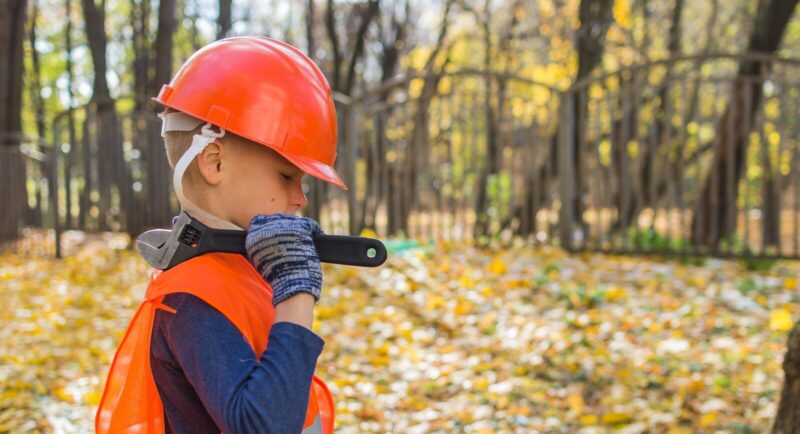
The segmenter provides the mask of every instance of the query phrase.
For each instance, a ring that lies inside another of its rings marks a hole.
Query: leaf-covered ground
[[[699,266],[656,259],[594,255],[569,256],[558,250],[522,248],[487,250],[451,245],[393,254],[385,267],[375,270],[325,266],[326,284],[314,328],[327,342],[317,371],[328,383],[337,401],[337,433],[384,432],[413,433],[442,432],[626,432],[763,432],[769,429],[780,392],[782,359],[787,330],[799,315],[796,277],[800,264],[780,261],[767,272],[748,272],[740,263],[710,260]],[[148,269],[136,253],[120,249],[117,237],[87,243],[62,261],[0,255],[0,432],[89,432],[109,361],[147,282]]]

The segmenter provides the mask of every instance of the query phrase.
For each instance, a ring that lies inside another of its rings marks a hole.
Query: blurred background
[[[787,334],[798,316],[796,272],[800,249],[800,31],[796,0],[539,0],[294,0],[4,0],[0,9],[0,273],[0,338],[0,432],[86,432],[111,355],[147,283],[147,268],[133,250],[131,240],[146,229],[166,226],[179,211],[160,135],[159,109],[149,100],[193,52],[213,40],[235,35],[265,35],[294,44],[318,63],[334,91],[339,125],[337,169],[351,189],[345,192],[307,178],[308,216],[319,220],[327,233],[374,235],[386,240],[392,258],[381,271],[326,267],[328,303],[319,306],[316,329],[328,342],[319,369],[331,380],[342,432],[764,432],[789,432],[798,401],[787,389],[781,402],[782,360]]]

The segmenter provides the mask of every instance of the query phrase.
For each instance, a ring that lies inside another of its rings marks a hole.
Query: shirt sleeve
[[[268,348],[258,358],[242,334],[227,318],[214,308],[195,296],[183,293],[176,293],[166,296],[163,302],[177,311],[174,315],[168,313],[164,329],[168,347],[213,420],[226,434],[271,433],[298,433],[302,431],[307,410],[312,377],[325,341],[303,326],[287,322],[274,323],[270,331]]]

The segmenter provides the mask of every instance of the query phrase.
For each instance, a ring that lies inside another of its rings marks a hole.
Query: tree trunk
[[[73,47],[72,34],[72,20],[71,16],[72,6],[71,0],[67,0],[65,5],[67,14],[66,18],[65,41],[67,76],[67,80],[68,112],[67,117],[69,140],[70,145],[65,160],[64,170],[65,202],[66,216],[65,227],[69,229],[74,227],[71,210],[72,210],[72,167],[77,148],[77,138],[75,122],[75,118],[73,110],[75,104],[73,87],[74,79],[74,73],[72,51]],[[57,138],[54,143],[58,143]]]
[[[640,184],[650,189],[650,193],[642,205],[655,207],[671,189],[670,183],[674,183],[676,189],[680,187],[683,177],[683,171],[677,169],[683,164],[692,164],[706,151],[713,148],[713,144],[707,144],[690,157],[684,159],[682,148],[684,143],[677,145],[678,150],[670,148],[671,142],[678,134],[681,129],[671,129],[669,120],[674,113],[674,103],[670,99],[672,80],[672,68],[670,67],[658,92],[659,98],[659,105],[655,115],[653,136],[655,139],[651,145],[644,148],[645,152],[641,159],[643,164]],[[681,31],[684,0],[676,0],[668,40],[668,49],[672,58],[681,54]],[[718,16],[719,0],[713,0],[708,20],[704,25],[706,29],[705,39],[701,54],[707,54],[711,52],[715,34],[714,30]],[[693,121],[696,114],[699,100],[700,83],[698,81],[690,93],[688,107],[682,115],[684,124]],[[627,219],[635,222],[642,208],[638,206]],[[694,69],[699,71],[704,60],[699,57],[694,63]],[[662,162],[666,160],[666,164],[653,164],[657,161]],[[677,155],[678,161],[669,155]]]
[[[108,230],[110,223],[107,216],[111,205],[110,190],[111,178],[109,168],[109,153],[111,145],[103,140],[108,135],[103,132],[111,127],[106,121],[110,116],[103,116],[110,111],[114,112],[114,106],[111,100],[106,78],[106,37],[104,27],[104,10],[98,7],[93,0],[81,0],[85,23],[85,29],[93,63],[94,73],[92,101],[95,105],[94,120],[95,131],[94,138],[97,145],[97,165],[99,202],[98,207],[98,230]]]
[[[338,91],[341,86],[340,71],[342,58],[336,25],[334,0],[327,0],[327,5],[325,19],[327,33],[330,40],[333,62],[331,66],[331,70],[332,80],[331,85],[332,89]]]
[[[796,434],[800,433],[800,321],[794,325],[787,338],[787,350],[785,354],[783,363],[784,379],[780,402],[772,432],[775,434]]]
[[[363,55],[366,35],[370,25],[379,12],[379,0],[369,0],[365,10],[362,13],[359,27],[356,33],[354,45],[350,58],[344,88],[339,90],[348,95],[352,95],[356,80],[356,65]]]
[[[144,111],[147,104],[149,94],[151,89],[150,84],[150,74],[151,64],[150,57],[151,55],[149,42],[151,39],[149,30],[150,0],[132,0],[130,5],[131,9],[131,17],[133,33],[133,45],[134,51],[133,68],[135,107],[135,112],[140,112]]]
[[[20,225],[23,217],[22,213],[27,200],[25,187],[26,183],[25,166],[19,148],[22,136],[21,123],[23,78],[24,73],[23,48],[25,37],[25,29],[27,0],[7,0],[4,7],[0,9],[0,59],[4,59],[0,64],[0,177],[0,195],[8,205],[5,211],[0,214],[0,242],[18,238]]]
[[[419,174],[422,165],[427,154],[428,130],[428,112],[431,99],[436,92],[442,73],[450,62],[450,51],[446,53],[444,60],[437,70],[435,63],[445,45],[446,38],[449,27],[449,16],[454,0],[448,0],[445,5],[436,45],[426,61],[424,67],[423,88],[416,102],[416,111],[414,115],[414,127],[407,147],[398,153],[399,157],[393,168],[392,173],[396,178],[389,177],[389,185],[392,189],[387,196],[387,200],[397,200],[389,207],[389,226],[393,233],[402,231],[409,237],[410,215],[417,205],[419,200],[418,193],[421,182]],[[392,186],[399,180],[403,183],[398,186]],[[394,191],[401,187],[401,191]]]
[[[356,66],[363,56],[365,47],[367,33],[374,18],[380,14],[380,0],[370,0],[365,4],[358,3],[351,5],[351,14],[358,17],[359,25],[353,34],[352,40],[348,39],[343,44],[337,31],[336,18],[336,7],[333,0],[328,0],[325,18],[326,29],[330,42],[333,61],[330,67],[332,79],[331,86],[333,90],[348,95],[352,94],[356,81]],[[345,59],[345,53],[349,53],[346,75],[342,75],[342,69]],[[345,51],[348,47],[352,47],[349,51]]]
[[[613,20],[612,6],[614,0],[581,0],[579,7],[579,15],[580,25],[574,37],[576,50],[578,57],[578,69],[574,82],[580,81],[587,76],[601,63],[604,50],[607,31]],[[529,199],[516,207],[512,213],[524,220],[531,220],[530,229],[535,228],[535,214],[541,206],[549,206],[545,201],[547,188],[543,187],[551,180],[559,178],[559,132],[552,136],[549,145],[549,153],[546,161],[537,168],[535,173],[527,178],[523,187],[525,191],[522,196]],[[579,130],[583,121],[579,116],[586,114],[586,98],[581,99],[579,91],[572,94],[574,110],[569,114],[572,118],[570,120],[574,140],[566,145],[572,147],[573,158],[571,164],[578,168],[581,157],[579,142]],[[575,195],[572,201],[574,222],[559,222],[560,225],[567,224],[583,227],[581,195],[582,185],[582,175],[579,170],[574,170],[576,176],[571,180],[560,179],[560,182],[573,182]],[[525,218],[521,216],[527,211],[522,208],[526,208],[534,214]],[[572,237],[572,230],[561,232]],[[542,197],[538,197],[533,191],[538,191]],[[559,123],[567,119],[560,118]],[[555,131],[562,130],[556,126]],[[534,183],[540,184],[534,187]]]
[[[672,66],[668,65],[665,78],[658,91],[658,106],[654,113],[653,136],[656,140],[644,141],[641,170],[639,174],[640,185],[651,192],[658,191],[659,194],[646,194],[642,203],[634,209],[630,220],[634,221],[645,206],[656,208],[660,195],[667,191],[661,184],[662,179],[657,175],[659,171],[656,162],[662,156],[662,150],[667,147],[671,134],[668,117],[672,109],[670,100],[672,75]],[[681,50],[681,28],[683,12],[684,0],[675,0],[668,37],[668,48],[670,57],[675,57],[679,55]]]
[[[148,98],[153,95],[156,83],[152,76],[152,47],[150,29],[150,8],[151,2],[147,0],[131,0],[131,17],[133,32],[133,40],[134,54],[132,70],[133,71],[135,104],[133,112],[130,114],[131,140],[133,147],[140,152],[144,160],[144,166],[149,175],[152,157],[149,153],[149,143],[152,136],[149,132],[147,117],[149,104]],[[144,215],[142,219],[146,222],[151,220],[150,214],[151,208],[149,203],[136,198],[139,203],[137,207]],[[129,226],[134,227],[140,225],[131,221],[135,216],[129,215]],[[153,178],[149,176],[144,185],[149,185]]]
[[[369,150],[367,156],[367,166],[366,171],[369,177],[365,189],[365,197],[361,215],[362,219],[361,226],[377,230],[377,211],[383,195],[382,187],[385,185],[386,167],[385,157],[386,153],[386,130],[387,110],[375,115],[373,123],[375,144]],[[397,74],[401,54],[407,46],[406,40],[410,14],[410,2],[406,0],[404,7],[404,19],[399,21],[393,9],[391,22],[392,37],[382,42],[381,73],[381,83],[386,82]],[[378,95],[376,102],[386,102],[392,91],[388,90]]]
[[[736,199],[738,195],[739,180],[744,172],[747,141],[761,100],[763,75],[768,71],[770,65],[768,61],[744,60],[740,62],[738,73],[733,84],[732,96],[728,108],[718,122],[716,137],[717,142],[710,171],[704,182],[693,219],[692,226],[694,242],[715,251],[721,239],[729,238],[735,231],[735,227],[725,223],[736,213]],[[768,54],[774,54],[779,46],[788,23],[799,0],[760,0],[757,15],[749,40],[747,51]],[[765,245],[776,244],[776,239],[764,239]],[[770,216],[764,215],[764,221],[778,221]],[[767,205],[761,213],[769,213],[771,208]]]
[[[484,104],[484,114],[486,121],[486,161],[478,177],[478,195],[475,205],[475,214],[476,218],[474,232],[475,239],[480,240],[490,234],[490,217],[488,213],[490,205],[489,189],[493,181],[497,186],[496,179],[502,168],[502,157],[505,144],[499,137],[501,126],[503,122],[506,96],[507,79],[487,74],[493,69],[492,64],[500,62],[504,64],[503,73],[507,75],[511,72],[511,55],[509,47],[514,37],[514,29],[519,22],[517,10],[520,6],[520,2],[515,2],[511,7],[511,20],[503,29],[496,53],[492,53],[491,30],[491,2],[487,1],[483,12],[484,43],[486,47],[484,54],[484,70],[488,71],[485,79],[486,97]],[[497,83],[497,96],[495,101],[493,86]],[[503,216],[501,210],[497,209],[497,216]],[[499,187],[495,190],[499,193]],[[514,213],[510,210],[509,215]]]
[[[44,102],[41,96],[41,65],[38,51],[36,47],[37,34],[38,8],[37,0],[33,0],[30,24],[29,41],[31,53],[32,67],[32,71],[30,83],[30,92],[32,103],[34,107],[37,136],[41,141],[46,140],[46,130],[44,106]],[[38,183],[34,186],[35,192],[35,203],[33,207],[24,206],[26,215],[25,219],[26,225],[37,226],[41,226],[42,222],[42,199],[41,190]],[[40,141],[36,147],[42,146]]]
[[[325,15],[325,29],[330,42],[333,60],[328,76],[332,90],[338,91],[341,85],[340,74],[340,70],[342,59],[338,33],[336,29],[336,14],[334,0],[327,0]],[[329,184],[316,180],[311,180],[309,195],[309,202],[305,213],[308,217],[318,221],[321,215],[322,209],[327,200]],[[307,12],[307,25],[308,31],[307,36],[309,49],[315,46],[313,34],[314,5],[313,0],[309,0]],[[341,116],[337,116],[338,141],[340,147],[343,146],[343,126],[341,122]],[[337,166],[341,166],[341,159],[338,159]],[[340,112],[341,107],[337,106],[337,112]]]
[[[218,40],[225,38],[230,31],[232,26],[232,0],[219,0],[218,4],[219,8],[216,39]],[[173,16],[172,20],[174,24],[174,0],[171,0],[172,4]]]
[[[96,131],[100,196],[100,211],[99,226],[101,230],[113,229],[111,217],[116,217],[122,224],[121,229],[128,229],[126,217],[140,210],[135,210],[132,203],[132,191],[129,172],[123,156],[120,126],[115,107],[115,103],[111,97],[106,77],[107,68],[106,45],[106,33],[104,27],[105,12],[103,3],[98,7],[93,0],[82,0],[86,31],[94,69],[94,80],[92,101],[96,107]],[[110,215],[112,199],[112,184],[117,187],[120,206],[118,216]]]
[[[322,192],[321,181],[314,179],[309,179],[309,190],[307,194],[308,198],[308,204],[304,211],[304,215],[319,222],[320,218],[322,203]],[[315,8],[315,0],[307,0],[306,19],[307,55],[314,60],[316,51],[316,45],[314,33],[314,24],[316,15]]]
[[[618,103],[621,110],[621,118],[613,122],[612,156],[612,172],[616,178],[617,189],[615,200],[615,205],[619,215],[612,226],[612,231],[623,231],[635,221],[636,210],[642,206],[636,199],[631,180],[631,168],[632,164],[627,147],[628,143],[638,140],[638,130],[639,108],[637,104],[638,92],[638,87],[635,82],[639,78],[627,79],[621,72],[618,76],[620,86]]]
[[[367,34],[374,17],[379,14],[379,0],[369,0],[365,3],[350,4],[350,12],[353,17],[358,17],[359,24],[351,40],[342,43],[337,31],[336,6],[333,0],[328,0],[325,15],[325,26],[331,48],[333,61],[329,68],[329,76],[332,90],[347,95],[352,95],[357,78],[357,70],[356,66],[363,56],[365,49]],[[309,216],[313,218],[318,217],[327,196],[329,186],[325,183],[313,182],[310,198]],[[356,185],[348,185],[348,209],[353,219],[350,228],[355,228],[360,221],[357,216],[358,212],[355,199],[358,189]],[[352,149],[350,162],[340,159],[336,166],[355,164],[358,158],[358,149]],[[347,46],[352,46],[347,61],[347,70],[345,75],[341,74],[345,59],[345,50]],[[313,18],[313,5],[309,4],[307,15],[307,22],[311,22]],[[313,37],[310,29],[306,37],[310,37],[309,47],[313,46]],[[358,132],[348,131],[344,134],[340,134],[340,138],[349,136]],[[353,168],[345,166],[345,170],[355,174]],[[340,122],[339,127],[352,128],[348,123],[344,125]],[[340,146],[351,146],[339,140]]]
[[[491,175],[497,172],[497,137],[496,133],[497,123],[493,101],[494,76],[489,72],[492,68],[493,55],[491,24],[492,17],[490,5],[491,1],[485,0],[481,26],[483,30],[484,56],[483,62],[484,74],[484,86],[486,94],[484,100],[484,117],[486,124],[485,138],[486,142],[486,150],[485,159],[479,170],[479,174],[476,186],[475,214],[476,218],[473,234],[474,238],[479,242],[487,235],[489,222],[488,207],[488,183]]]
[[[308,56],[313,59],[316,57],[316,48],[314,34],[315,5],[315,0],[307,0],[306,21],[307,52]]]
[[[171,170],[165,157],[160,131],[160,124],[152,115],[145,119],[147,131],[147,139],[146,165],[147,169],[146,188],[147,195],[142,199],[146,204],[147,213],[141,227],[136,231],[149,227],[161,226],[170,221],[172,210],[170,204],[171,181],[170,176]],[[176,4],[175,0],[160,0],[158,14],[159,18],[155,43],[155,64],[154,79],[151,89],[151,95],[156,95],[163,84],[167,84],[171,78],[173,59],[173,39],[176,28],[176,21],[175,14]],[[161,109],[157,106],[156,111]]]
[[[400,204],[397,181],[398,177],[397,173],[398,171],[396,163],[387,165],[386,175],[388,180],[387,187],[387,236],[396,236],[400,229],[400,209],[399,211]]]
[[[84,180],[84,185],[79,198],[78,228],[82,230],[86,230],[92,202],[91,193],[94,187],[96,177],[94,167],[95,160],[92,156],[91,142],[90,137],[91,134],[90,129],[89,112],[87,109],[87,119],[84,120],[82,126],[81,154]]]
[[[199,6],[195,1],[191,8],[192,14],[185,17],[191,21],[190,30],[190,37],[192,49],[192,53],[198,51],[201,47],[200,37],[199,32],[199,27],[197,23],[199,16],[198,10]],[[183,6],[184,10],[185,10],[187,6],[185,3]],[[192,0],[186,0],[187,3]]]
[[[23,84],[22,77],[24,71],[23,58],[23,46],[25,35],[25,28],[27,0],[6,0],[6,6],[0,9],[0,48],[0,57],[4,60],[0,65],[0,131],[3,135],[0,139],[0,144],[15,146],[19,144],[21,132],[21,109]]]
[[[581,0],[579,11],[580,26],[576,32],[575,39],[575,48],[578,58],[578,69],[575,81],[579,81],[589,76],[594,69],[601,63],[605,47],[605,40],[608,28],[613,21],[612,7],[614,0]],[[587,99],[581,96],[581,91],[572,93],[573,103],[572,122],[573,140],[566,145],[572,147],[571,153],[573,157],[571,164],[575,167],[573,180],[566,180],[562,178],[561,182],[574,182],[572,204],[573,210],[572,214],[575,221],[565,223],[572,223],[574,227],[583,227],[583,205],[582,201],[583,181],[583,173],[579,168],[583,157],[582,152],[580,131],[585,120],[587,111]],[[573,234],[571,230],[563,233]],[[553,152],[554,158],[558,153]],[[559,167],[555,163],[553,167]],[[566,204],[561,206],[570,206]]]
[[[491,1],[486,1],[483,14],[484,42],[485,46],[484,59],[486,98],[484,104],[484,112],[487,126],[486,131],[486,160],[481,170],[478,182],[477,191],[478,196],[475,204],[476,224],[474,230],[474,238],[479,241],[484,237],[488,236],[490,231],[490,217],[488,212],[490,205],[489,189],[502,168],[502,160],[503,144],[499,138],[500,128],[504,118],[504,111],[507,82],[506,78],[496,77],[489,74],[493,62],[504,60],[504,73],[508,74],[510,70],[510,59],[509,46],[514,36],[514,29],[518,23],[517,15],[518,1],[511,6],[511,22],[504,28],[498,47],[497,53],[493,54],[491,38]],[[496,101],[493,101],[494,97],[493,85],[497,83]],[[501,215],[499,208],[497,214]]]

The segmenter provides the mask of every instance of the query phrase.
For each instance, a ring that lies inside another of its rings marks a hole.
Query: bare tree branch
[[[331,43],[333,60],[332,70],[333,80],[333,88],[338,91],[341,87],[340,78],[341,54],[340,45],[336,28],[334,0],[327,0],[326,19],[326,30]]]

